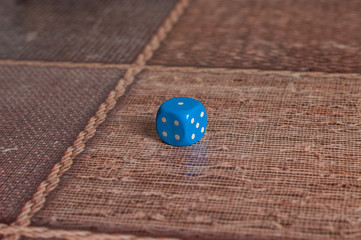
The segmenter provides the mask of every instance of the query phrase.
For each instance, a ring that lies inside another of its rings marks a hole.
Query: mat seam
[[[204,72],[219,73],[241,73],[261,75],[266,75],[275,74],[287,76],[293,75],[296,76],[329,77],[341,77],[348,78],[361,77],[361,73],[343,73],[321,72],[304,72],[300,71],[282,70],[273,70],[253,69],[231,68],[200,67],[180,66],[153,65],[147,65],[144,69],[163,71],[184,71],[192,73],[200,73]]]
[[[189,72],[196,73],[207,71],[208,72],[213,72],[217,73],[224,72],[241,72],[255,74],[275,74],[290,75],[297,74],[301,75],[320,76],[333,76],[349,78],[350,77],[360,77],[361,73],[353,72],[347,72],[343,73],[339,72],[311,71],[280,70],[265,69],[249,68],[237,68],[215,67],[206,66],[200,67],[187,66],[165,65],[145,65],[144,68],[151,70],[166,70],[170,71],[174,70],[179,71],[185,70]],[[56,67],[73,68],[82,67],[92,69],[115,69],[126,70],[130,68],[134,68],[134,64],[122,64],[92,63],[78,62],[80,63],[72,62],[56,62],[34,61],[24,61],[12,60],[0,60],[0,66],[19,66],[24,65],[34,67],[47,67],[45,66]]]
[[[175,238],[167,238],[139,237],[129,234],[121,234],[113,233],[115,234],[99,233],[95,233],[90,231],[74,230],[51,229],[44,227],[11,226],[4,224],[0,224],[0,234],[8,235],[11,234],[19,234],[26,237],[37,238],[61,238],[66,239],[85,240],[89,239],[94,240],[116,240],[114,239],[121,240],[178,240]]]
[[[93,68],[100,69],[107,69],[111,68],[120,69],[127,69],[132,67],[134,65],[130,64],[106,64],[94,62],[90,63],[84,62],[65,62],[59,61],[59,62],[37,61],[29,61],[6,59],[1,60],[0,58],[0,66],[19,66],[24,65],[34,67],[48,67],[46,66],[61,67],[74,68],[81,67],[95,69]]]
[[[35,193],[29,201],[24,206],[14,222],[10,224],[13,227],[18,226],[22,227],[27,226],[31,223],[30,218],[44,206],[48,194],[57,187],[61,177],[72,165],[74,158],[84,150],[86,142],[95,135],[96,129],[106,118],[107,114],[115,105],[118,99],[123,96],[127,88],[134,80],[136,75],[145,69],[146,63],[152,57],[155,50],[159,47],[161,42],[163,41],[184,12],[185,8],[189,6],[190,0],[180,0],[170,12],[163,22],[158,28],[156,32],[145,46],[143,50],[138,56],[133,64],[127,70],[125,74],[118,82],[115,88],[109,93],[107,98],[100,106],[94,116],[90,118],[84,130],[80,132],[72,145],[65,151],[64,155],[59,162],[55,164],[47,178],[39,185]],[[21,233],[13,233],[4,237],[9,240],[16,240],[20,238]],[[131,239],[145,239],[136,237]]]

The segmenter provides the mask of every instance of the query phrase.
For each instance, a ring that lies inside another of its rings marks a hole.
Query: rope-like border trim
[[[276,75],[300,77],[307,77],[307,76],[311,77],[334,78],[345,78],[349,79],[356,78],[361,78],[361,73],[344,73],[322,72],[306,72],[283,70],[271,70],[249,69],[226,68],[216,67],[201,67],[179,66],[175,66],[153,65],[147,65],[144,69],[155,71],[176,71],[180,72],[201,73],[226,73],[230,74],[234,73],[239,74],[243,74],[266,75]]]
[[[103,63],[71,62],[52,62],[28,60],[15,60],[7,59],[1,60],[0,58],[0,65],[16,66],[23,65],[29,66],[50,67],[60,67],[73,68],[80,67],[96,69],[105,69],[109,68],[116,69],[121,69],[125,70],[133,66],[132,64],[119,64]]]
[[[291,75],[298,76],[325,77],[353,78],[357,78],[361,77],[361,73],[352,73],[322,72],[317,71],[307,72],[287,70],[266,70],[247,68],[248,69],[236,68],[217,67],[203,66],[201,67],[183,66],[151,65],[145,65],[143,69],[155,70],[178,71],[185,71],[193,73],[211,72],[218,73],[238,73],[253,74],[262,75],[275,74],[289,76]],[[87,63],[65,62],[47,62],[39,61],[8,60],[10,59],[2,60],[0,58],[0,65],[16,66],[23,65],[31,66],[36,67],[47,67],[45,66],[54,67],[58,67],[75,68],[79,67],[97,69],[109,69],[107,68],[126,70],[135,66],[135,64],[120,64],[98,63]]]
[[[175,6],[169,15],[158,29],[144,49],[138,56],[134,64],[127,71],[122,79],[120,79],[115,89],[110,92],[105,102],[101,104],[98,110],[94,116],[90,118],[87,125],[83,131],[79,133],[73,145],[66,150],[64,155],[58,163],[53,167],[49,176],[40,184],[31,200],[28,201],[22,209],[16,220],[10,226],[28,226],[31,222],[30,220],[33,215],[41,209],[46,201],[46,198],[49,193],[57,187],[61,176],[72,166],[74,158],[84,150],[86,142],[95,135],[96,129],[106,118],[108,112],[115,106],[117,99],[125,93],[126,87],[130,85],[134,80],[136,75],[144,69],[147,61],[152,57],[154,52],[160,45],[161,41],[163,41],[184,12],[191,0],[180,0]],[[8,236],[8,239],[18,240],[19,235]]]
[[[26,237],[35,238],[58,238],[62,239],[85,240],[89,240],[87,239],[94,240],[177,240],[174,238],[162,238],[142,237],[138,237],[133,235],[117,234],[113,234],[95,233],[87,231],[71,230],[58,230],[50,229],[42,227],[33,227],[13,226],[9,226],[4,224],[0,224],[0,234],[7,235],[18,234]]]

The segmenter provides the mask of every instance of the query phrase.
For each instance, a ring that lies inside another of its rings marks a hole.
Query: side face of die
[[[191,145],[199,141],[203,136],[206,130],[207,124],[207,116],[205,108],[201,102],[193,98],[181,97],[177,97],[168,100],[162,104],[158,111],[156,121],[157,130],[158,134],[163,141],[169,144],[177,146],[186,146]]]

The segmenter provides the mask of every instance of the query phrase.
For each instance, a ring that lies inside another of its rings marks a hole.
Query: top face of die
[[[198,107],[203,106],[201,102],[195,99],[186,97],[177,97],[168,100],[163,103],[161,107],[164,111],[175,114],[180,112],[190,112]]]

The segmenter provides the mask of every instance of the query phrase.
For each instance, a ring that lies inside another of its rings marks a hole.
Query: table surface
[[[3,0],[0,5],[0,235],[8,239],[30,238],[45,239],[139,239],[145,237],[195,239],[361,239],[361,187],[361,1],[285,0],[266,1],[260,0],[118,0],[97,1]],[[160,103],[177,96],[193,97],[201,101],[207,109],[208,125],[204,139],[189,147],[177,147],[164,144],[156,134],[155,117]]]

